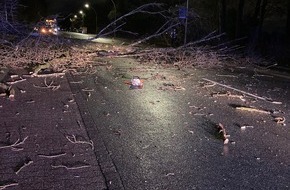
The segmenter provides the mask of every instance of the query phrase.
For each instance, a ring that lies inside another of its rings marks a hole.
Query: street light
[[[85,15],[82,9],[81,11],[80,9],[79,13],[80,13],[82,18],[81,23],[81,28],[83,34],[84,31],[84,19]]]
[[[92,7],[91,8],[87,2],[84,6],[89,9],[90,8],[94,11],[96,18],[96,35],[98,30],[97,23],[97,19],[98,21],[97,14],[96,10]]]

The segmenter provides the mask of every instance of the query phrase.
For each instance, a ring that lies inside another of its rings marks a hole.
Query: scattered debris
[[[38,86],[34,84],[33,86],[39,88],[45,88],[52,89],[54,91],[60,88],[60,85],[53,85],[54,81],[52,80],[48,85],[47,82],[47,78],[45,78],[44,81],[45,86],[44,87],[42,86]]]
[[[23,145],[26,140],[27,140],[28,136],[26,137],[22,140],[21,139],[17,139],[17,141],[12,144],[8,144],[3,146],[0,146],[0,149],[10,148],[15,151],[20,150],[18,149],[22,150],[23,149],[18,147],[18,146]]]
[[[120,129],[118,130],[114,129],[116,130],[112,130],[113,132],[116,136],[120,136],[122,131]]]
[[[242,130],[245,130],[247,128],[254,128],[254,126],[248,125],[242,125],[244,126],[240,126],[241,131]]]
[[[279,117],[275,117],[274,120],[277,124],[280,124],[284,126],[287,124],[285,124],[286,118],[284,117],[277,116]]]
[[[271,114],[271,111],[257,108],[252,107],[240,106],[236,106],[235,109],[244,111],[255,112],[267,114]]]
[[[26,158],[26,159],[17,166],[16,166],[15,170],[14,170],[17,175],[18,175],[21,170],[26,167],[32,164],[33,162],[30,158]]]
[[[65,163],[64,165],[64,163],[57,165],[51,165],[52,168],[64,168],[68,170],[72,170],[85,168],[90,167],[90,165],[86,163],[80,162],[76,162],[74,163]]]
[[[137,76],[133,76],[133,79],[132,77],[131,82],[130,89],[142,89],[143,87],[143,81],[139,79],[141,78]]]
[[[87,92],[93,92],[94,90],[95,89],[90,89],[84,88],[86,89],[82,89],[82,91]]]
[[[31,104],[31,103],[35,103],[35,101],[33,100],[30,100],[26,101],[26,103]]]
[[[233,94],[232,95],[230,91],[225,91],[227,92],[219,92],[210,94],[213,96],[211,97],[224,97],[237,98],[242,99],[240,100],[245,101],[244,96],[245,95],[239,95]]]
[[[66,136],[66,139],[70,142],[74,144],[87,144],[91,146],[92,150],[94,150],[94,145],[92,140],[89,141],[77,140],[77,137],[74,135],[70,136]]]
[[[22,82],[26,81],[26,79],[21,78],[18,80],[9,82],[5,82],[10,85],[11,85]]]
[[[38,74],[26,75],[24,76],[30,77],[28,76],[33,77],[39,77],[39,78],[43,77],[47,78],[45,77],[62,77],[66,74],[64,73],[51,73],[49,74]]]
[[[7,181],[0,181],[0,190],[3,190],[9,187],[16,186],[20,185],[16,182],[11,180]]]
[[[226,75],[220,74],[216,74],[216,76],[227,77],[238,78],[238,76],[232,75]]]
[[[150,144],[143,146],[142,149],[146,149],[150,147]]]
[[[219,83],[212,80],[206,79],[207,78],[202,78],[203,80],[214,83],[220,86],[236,91],[249,96],[262,100],[275,104],[282,104],[282,102],[274,101],[269,98],[266,98],[255,95],[241,90],[231,87],[230,86]]]
[[[0,83],[0,96],[6,96],[10,99],[8,100],[14,101],[15,96],[15,92],[14,88],[11,87],[13,86],[9,86],[3,83]]]
[[[44,154],[38,154],[39,157],[48,158],[55,158],[60,157],[66,155],[66,153],[64,152],[59,152],[61,153],[51,154],[46,155]]]
[[[212,87],[216,85],[216,83],[208,82],[202,82],[201,87],[203,88],[207,88]]]
[[[174,176],[176,174],[172,173],[168,173],[168,174],[165,175],[167,176]]]
[[[72,81],[69,83],[74,84],[81,84],[85,81],[82,80],[80,81]]]
[[[228,144],[229,143],[229,139],[230,135],[227,134],[224,126],[220,123],[217,125],[218,134],[222,137],[220,138],[223,139],[224,144]]]
[[[75,102],[74,98],[68,98],[68,102],[70,103],[74,103]]]

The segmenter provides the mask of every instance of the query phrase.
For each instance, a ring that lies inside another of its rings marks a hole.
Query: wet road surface
[[[289,90],[290,84],[288,79],[273,76],[239,69],[215,69],[205,70],[201,69],[182,71],[175,68],[165,68],[154,65],[134,65],[123,59],[117,59],[108,63],[113,67],[103,66],[98,66],[93,74],[73,74],[73,79],[79,90],[99,133],[121,179],[123,188],[127,190],[174,190],[207,189],[290,189],[290,169]],[[144,88],[131,90],[128,84],[132,76],[139,76],[144,82]],[[243,95],[239,92],[217,84],[210,83],[203,79],[209,79],[241,91],[261,97],[261,99]],[[229,144],[224,144],[221,134],[217,128],[219,122],[223,125],[228,135]],[[242,110],[235,109],[240,106],[253,107],[266,112]],[[279,124],[274,120],[279,117],[287,119]]]

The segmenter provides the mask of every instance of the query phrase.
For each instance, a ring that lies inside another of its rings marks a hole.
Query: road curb
[[[94,153],[96,157],[104,178],[105,178],[106,183],[107,187],[107,190],[124,190],[124,186],[123,186],[121,178],[117,171],[116,167],[111,157],[110,156],[108,151],[103,140],[97,127],[97,125],[94,121],[86,105],[86,102],[77,83],[72,83],[74,80],[72,74],[66,72],[66,76],[69,82],[70,87],[72,92],[73,93],[80,112],[86,130],[89,137],[94,143],[95,144]]]

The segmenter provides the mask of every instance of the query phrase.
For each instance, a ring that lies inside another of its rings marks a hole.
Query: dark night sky
[[[83,7],[85,3],[88,3],[95,6],[99,5],[99,6],[103,4],[104,7],[104,4],[109,0],[98,0],[92,1],[74,0],[45,0],[45,1],[47,5],[47,13],[50,14],[66,14],[78,12],[80,9],[84,9],[84,7]],[[96,7],[95,8],[96,10]]]

